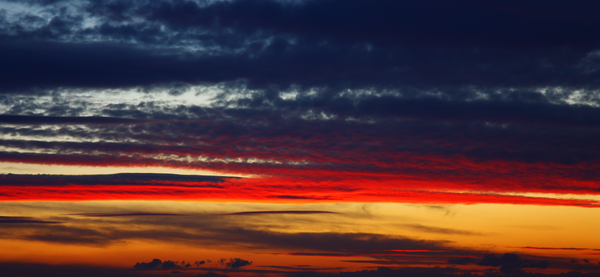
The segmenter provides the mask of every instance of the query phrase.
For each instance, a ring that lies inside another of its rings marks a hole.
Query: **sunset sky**
[[[467,273],[492,276],[551,275],[572,271],[600,275],[600,1],[511,0],[497,1],[451,0],[390,1],[360,0],[0,0],[0,276],[202,276],[206,277],[321,276],[366,277],[458,276]]]

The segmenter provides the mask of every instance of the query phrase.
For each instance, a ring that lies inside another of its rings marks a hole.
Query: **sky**
[[[600,81],[600,1],[512,0],[499,1],[439,0],[403,1],[349,0],[0,0],[0,276],[87,276],[312,277],[473,276],[600,276]]]

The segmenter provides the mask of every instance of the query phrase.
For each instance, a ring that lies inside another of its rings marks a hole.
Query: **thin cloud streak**
[[[561,250],[576,251],[600,251],[600,249],[588,248],[566,248],[546,247],[537,247],[527,246],[523,247],[511,246],[504,246],[507,248],[525,249],[532,250],[556,250],[563,251]]]
[[[92,213],[70,214],[71,215],[89,217],[143,217],[164,216],[171,217],[169,216],[180,217],[204,217],[227,216],[249,216],[272,215],[277,215],[281,214],[286,215],[293,215],[316,214],[341,214],[337,212],[323,211],[250,211],[248,212],[237,212],[233,213],[213,214],[185,214],[163,213],[145,213],[141,212],[121,213]]]
[[[25,217],[5,216],[0,216],[0,225],[9,224],[58,224],[63,223],[65,222],[53,221],[40,220],[30,217]]]
[[[63,117],[41,116],[8,115],[4,115],[0,114],[0,123],[3,124],[32,125],[50,125],[73,124],[90,124],[94,125],[101,124],[140,124],[150,122],[152,121],[148,121],[125,118],[97,117]]]

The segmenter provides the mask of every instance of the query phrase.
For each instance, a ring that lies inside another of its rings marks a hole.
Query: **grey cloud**
[[[165,238],[174,243],[199,244],[208,247],[214,246],[225,247],[242,243],[249,244],[259,248],[289,250],[296,251],[301,250],[306,252],[315,251],[335,253],[351,253],[365,255],[392,249],[443,250],[454,250],[449,245],[449,241],[433,241],[413,239],[408,237],[383,235],[366,233],[286,233],[244,228],[234,221],[221,221],[222,217],[206,217],[208,220],[198,221],[181,220],[184,218],[161,218],[160,222],[144,217],[130,223],[118,223],[111,224],[102,220],[103,227],[96,226],[93,221],[79,221],[71,220],[70,225],[23,226],[18,233],[5,233],[4,235],[16,239],[22,239],[63,244],[76,244],[96,246],[108,245],[131,239],[152,240],[161,240]],[[133,223],[143,228],[139,230],[132,230],[121,227]]]
[[[6,224],[56,224],[62,223],[64,222],[54,221],[41,220],[30,217],[5,216],[0,216],[0,226]]]
[[[89,217],[118,217],[159,216],[182,216],[201,217],[224,216],[248,216],[271,215],[293,215],[316,214],[340,214],[336,212],[324,211],[249,211],[247,212],[226,213],[220,214],[185,214],[163,213],[129,212],[131,213],[95,213],[73,214],[73,215]]]
[[[2,185],[7,186],[37,185],[42,186],[64,186],[69,184],[90,185],[97,185],[101,184],[106,185],[147,185],[143,182],[152,181],[168,181],[164,186],[171,186],[178,185],[178,182],[216,183],[220,183],[229,178],[240,178],[238,177],[199,175],[186,175],[155,173],[116,173],[118,174],[94,175],[50,175],[1,174],[0,178]],[[220,187],[217,185],[200,185],[200,187]]]
[[[444,228],[429,226],[418,224],[402,224],[399,226],[417,231],[432,233],[444,234],[453,235],[458,235],[479,236],[484,235],[484,234],[476,232],[469,231],[449,228]]]
[[[62,117],[40,116],[33,116],[11,115],[0,115],[0,123],[9,124],[20,124],[32,125],[77,124],[137,124],[144,123],[144,121],[137,120],[124,118],[96,117]]]
[[[232,269],[237,269],[241,267],[251,265],[252,263],[252,261],[248,261],[243,259],[237,258],[232,258],[226,264],[226,266]]]

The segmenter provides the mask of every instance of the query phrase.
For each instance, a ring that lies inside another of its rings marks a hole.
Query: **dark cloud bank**
[[[11,20],[5,16],[2,22],[2,80],[4,91],[51,87],[114,87],[148,85],[173,82],[220,82],[243,79],[255,86],[264,88],[274,85],[326,86],[331,87],[459,87],[465,86],[500,87],[563,86],[592,88],[597,87],[598,61],[588,54],[598,48],[600,41],[596,35],[600,30],[597,17],[591,11],[598,9],[598,4],[591,1],[577,1],[566,5],[555,1],[551,4],[541,1],[509,1],[500,5],[467,1],[444,2],[436,0],[414,2],[360,1],[255,1],[242,0],[202,4],[191,1],[92,1],[69,13],[59,9],[68,3],[32,3],[33,6],[45,5],[55,15],[48,21],[34,15]],[[85,15],[100,19],[95,26],[83,26]],[[182,52],[173,49],[195,47],[203,50]],[[143,23],[133,22],[132,18],[141,19]]]
[[[592,12],[600,7],[594,2],[503,1],[502,5],[472,1],[268,1],[113,1],[84,1],[74,6],[70,1],[11,1],[24,7],[20,14],[6,8],[0,15],[0,102],[8,108],[0,118],[0,132],[14,136],[34,136],[39,140],[0,140],[0,145],[19,151],[56,151],[67,156],[2,152],[2,161],[60,163],[95,163],[101,166],[115,164],[145,165],[139,155],[169,154],[181,157],[204,155],[216,159],[242,159],[242,165],[210,163],[189,164],[155,158],[152,163],[249,173],[281,172],[277,169],[265,170],[246,164],[247,159],[289,160],[369,172],[390,172],[413,177],[431,176],[465,182],[501,181],[501,185],[531,182],[509,179],[532,175],[552,192],[574,180],[584,182],[597,180],[599,163],[600,91],[600,19]],[[136,89],[149,94],[165,89],[174,97],[187,87],[216,85],[223,89],[211,104],[203,107],[190,105],[170,106],[155,102],[105,104],[91,114],[85,98],[70,100],[68,90]],[[514,166],[508,177],[500,166],[462,170],[449,165],[462,159],[469,163],[495,162]],[[97,141],[93,143],[45,140],[58,135]],[[406,156],[421,158],[420,166],[395,166]],[[586,185],[565,189],[572,192],[598,193],[598,187]],[[35,101],[41,95],[51,97],[52,101],[42,105]],[[284,98],[281,92],[293,92],[294,97]],[[438,168],[432,160],[442,161]]]
[[[468,1],[345,1],[224,1],[201,3],[189,1],[116,1],[85,1],[80,5],[69,5],[70,1],[38,1],[20,2],[26,8],[44,8],[47,14],[25,13],[13,16],[6,9],[0,18],[0,87],[3,103],[13,108],[0,118],[2,124],[31,125],[89,124],[101,129],[76,133],[66,127],[60,132],[68,136],[141,139],[140,132],[163,148],[166,135],[175,142],[198,135],[197,122],[181,122],[127,128],[106,126],[138,124],[146,120],[168,119],[213,121],[221,126],[202,130],[215,136],[246,134],[252,138],[257,149],[277,146],[266,140],[285,135],[308,146],[321,146],[310,141],[319,132],[330,139],[375,134],[373,145],[390,145],[394,137],[404,134],[408,145],[391,152],[405,152],[412,149],[420,155],[464,155],[477,160],[495,158],[513,161],[597,164],[600,115],[598,92],[600,76],[599,40],[600,22],[592,11],[599,7],[594,1],[547,2],[543,1],[506,1],[501,5]],[[213,107],[169,107],[149,103],[108,105],[96,116],[78,116],[69,103],[59,102],[44,111],[34,110],[34,104],[19,98],[31,95],[53,95],[59,100],[63,89],[161,88],[175,92],[183,86],[223,84],[227,91]],[[25,149],[82,147],[92,153],[98,146],[54,143],[18,145],[13,141],[1,141],[2,145]],[[244,98],[231,98],[239,88],[253,89],[256,93]],[[24,135],[29,131],[22,125],[18,130],[7,126],[1,132]],[[281,99],[280,91],[298,91],[294,99]],[[127,148],[138,153],[143,150],[129,145],[109,145],[119,151]],[[415,145],[419,141],[434,141],[434,148]],[[29,130],[43,140],[49,132]],[[206,138],[206,144],[222,151],[223,145],[214,144]],[[95,24],[84,24],[85,18],[94,18]],[[334,120],[317,122],[324,115]],[[481,147],[463,149],[458,144]],[[300,153],[317,149],[292,149]],[[386,152],[379,149],[369,149],[371,153]],[[241,153],[223,153],[234,158]],[[584,169],[594,179],[593,169]]]

